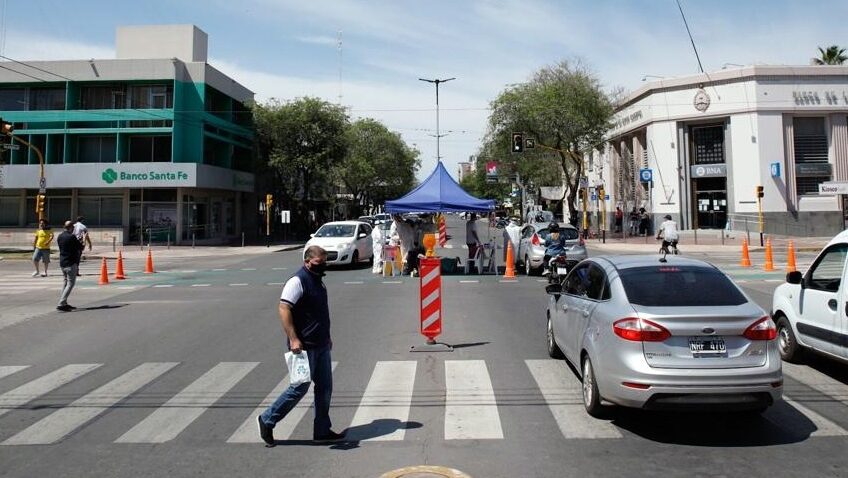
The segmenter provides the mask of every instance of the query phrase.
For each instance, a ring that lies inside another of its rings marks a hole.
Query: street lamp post
[[[430,83],[435,84],[436,90],[436,126],[437,130],[436,134],[437,142],[437,162],[441,161],[440,150],[440,141],[439,112],[439,84],[446,82],[457,79],[454,77],[444,79],[429,79],[419,78],[419,80]]]

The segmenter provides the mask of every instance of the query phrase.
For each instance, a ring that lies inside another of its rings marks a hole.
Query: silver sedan
[[[781,399],[783,380],[775,326],[768,314],[752,301],[723,273],[709,263],[670,255],[667,263],[660,263],[657,256],[599,256],[585,260],[570,271],[561,288],[557,285],[548,285],[547,348],[550,356],[557,358],[565,357],[581,374],[584,406],[591,416],[601,416],[606,403],[646,409],[697,409],[712,407],[760,412]]]
[[[549,234],[548,229],[549,223],[531,223],[524,226],[521,231],[521,235],[517,253],[517,260],[524,266],[524,270],[527,275],[540,274],[543,269],[544,255]],[[560,233],[566,237],[566,256],[571,265],[589,257],[584,242],[579,236],[578,230],[569,224],[560,225]]]

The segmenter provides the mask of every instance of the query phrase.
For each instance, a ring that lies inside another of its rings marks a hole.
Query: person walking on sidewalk
[[[332,432],[329,411],[332,392],[332,382],[330,320],[327,291],[322,279],[326,269],[327,252],[319,246],[311,246],[305,250],[304,266],[287,281],[283,288],[278,309],[284,332],[287,337],[289,350],[296,354],[306,350],[312,381],[315,385],[314,394],[314,405],[313,440],[320,442],[338,441],[344,438],[344,433]],[[289,386],[258,418],[260,438],[270,447],[274,446],[273,427],[291,411],[308,391],[310,381],[296,386]]]
[[[79,264],[83,248],[82,244],[73,233],[74,229],[74,224],[71,220],[64,223],[64,230],[57,239],[60,255],[60,265],[64,279],[64,283],[57,310],[68,312],[76,308],[68,304],[68,299],[72,290],[73,290],[79,269]]]
[[[54,236],[46,220],[42,219],[39,222],[39,229],[36,231],[33,243],[34,251],[32,259],[35,269],[31,277],[36,277],[40,275],[47,278],[48,268],[50,261],[51,246]],[[44,266],[44,270],[42,274],[39,269],[39,261],[43,262]]]

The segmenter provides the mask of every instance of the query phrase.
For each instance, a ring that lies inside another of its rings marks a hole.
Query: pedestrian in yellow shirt
[[[54,237],[46,220],[43,219],[39,221],[39,228],[36,232],[33,244],[34,250],[32,259],[35,269],[31,277],[36,277],[40,275],[47,278],[47,272],[50,259],[50,248]],[[44,263],[44,271],[40,274],[39,265],[39,259]]]

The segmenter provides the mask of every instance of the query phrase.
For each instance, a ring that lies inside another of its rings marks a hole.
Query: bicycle
[[[659,262],[667,262],[666,255],[670,254],[675,255],[679,255],[680,253],[678,247],[678,240],[666,241],[661,236],[657,236],[657,241],[662,239],[662,243],[659,252],[662,256]],[[669,251],[669,245],[672,248]]]

